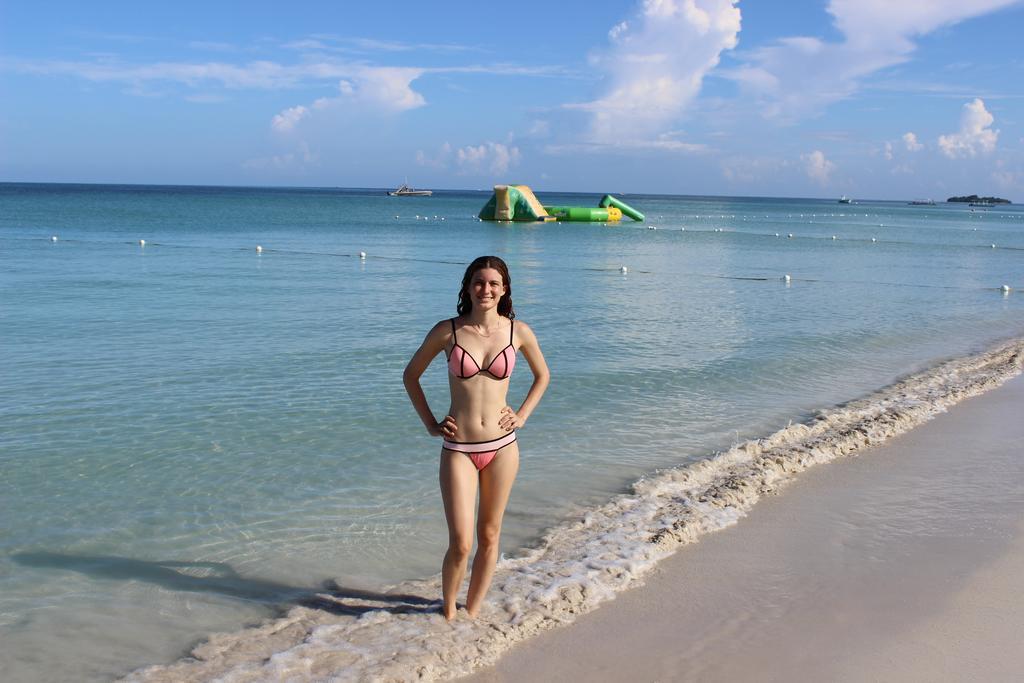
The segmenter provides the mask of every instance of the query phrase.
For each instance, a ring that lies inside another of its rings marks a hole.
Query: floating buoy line
[[[710,279],[759,282],[780,281],[788,286],[794,283],[815,283],[876,285],[933,289],[979,291],[996,291],[1006,295],[1022,288],[1003,284],[998,287],[970,287],[877,281],[841,280],[814,278],[797,278],[788,273],[778,276],[737,276],[708,273],[690,272],[691,277]],[[45,239],[51,243],[82,244],[132,244],[143,248],[148,247],[209,251],[215,249],[226,251],[251,252],[254,247],[215,247],[157,242],[149,242],[145,239],[129,242],[95,240],[65,239],[53,235]],[[355,253],[285,249],[270,249],[255,244],[255,254],[260,255],[267,254],[343,258],[352,258],[364,263],[371,257],[366,251],[360,251]],[[462,261],[379,255],[372,255],[375,260],[399,262],[412,262],[464,266]],[[623,275],[633,273],[645,275],[655,275],[655,271],[635,270],[627,265],[605,267],[580,267],[580,271],[595,272],[617,272]],[[884,244],[920,246],[964,246],[980,248],[1024,251],[1024,247],[1002,247],[992,244],[987,247],[980,245],[925,244],[897,241],[883,241]],[[0,237],[0,240],[36,241],[40,238],[24,237]],[[767,234],[740,232],[739,234],[774,238],[779,237],[779,233]],[[806,236],[799,239],[816,239],[824,241],[822,237]],[[867,242],[867,239],[850,239],[845,242]],[[791,239],[797,238],[792,232],[786,235]],[[870,243],[877,243],[877,238],[871,236]],[[714,233],[723,232],[722,228],[715,228]],[[834,234],[828,241],[839,240]],[[712,232],[707,230],[698,230],[690,232]]]

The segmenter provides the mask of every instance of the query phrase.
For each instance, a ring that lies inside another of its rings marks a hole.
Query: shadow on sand
[[[237,599],[256,602],[283,609],[289,606],[301,606],[342,615],[359,616],[367,612],[381,610],[394,613],[435,612],[440,609],[440,601],[409,594],[383,593],[343,587],[333,580],[326,581],[319,589],[290,586],[282,583],[240,576],[230,565],[222,563],[170,561],[147,561],[114,556],[92,555],[73,555],[45,552],[28,552],[11,555],[11,559],[18,564],[30,567],[74,571],[96,578],[112,580],[132,580],[148,582],[171,590],[217,594]]]

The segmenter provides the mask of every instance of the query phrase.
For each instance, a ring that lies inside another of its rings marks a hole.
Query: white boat
[[[839,198],[838,203],[843,204],[852,204],[852,199],[848,198],[848,197],[844,195]]]
[[[411,188],[407,183],[404,183],[395,190],[387,192],[389,196],[432,196],[432,190],[423,190]]]

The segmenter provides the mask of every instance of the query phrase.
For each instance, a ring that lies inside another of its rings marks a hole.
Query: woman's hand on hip
[[[438,436],[450,439],[454,438],[457,433],[458,429],[455,419],[450,415],[446,415],[444,419],[438,422],[434,429],[427,429],[432,436]]]
[[[505,406],[501,411],[499,419],[499,426],[503,429],[508,432],[521,428],[525,422],[511,407]]]

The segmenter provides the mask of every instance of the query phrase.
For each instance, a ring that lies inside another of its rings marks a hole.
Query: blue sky
[[[1024,3],[1020,0],[767,0],[739,3],[728,0],[589,2],[449,3],[391,2],[224,3],[6,2],[0,5],[0,181],[25,181],[384,187],[404,181],[428,188],[486,188],[500,182],[522,182],[540,190],[881,198],[940,198],[959,193],[993,194],[1024,202]]]

